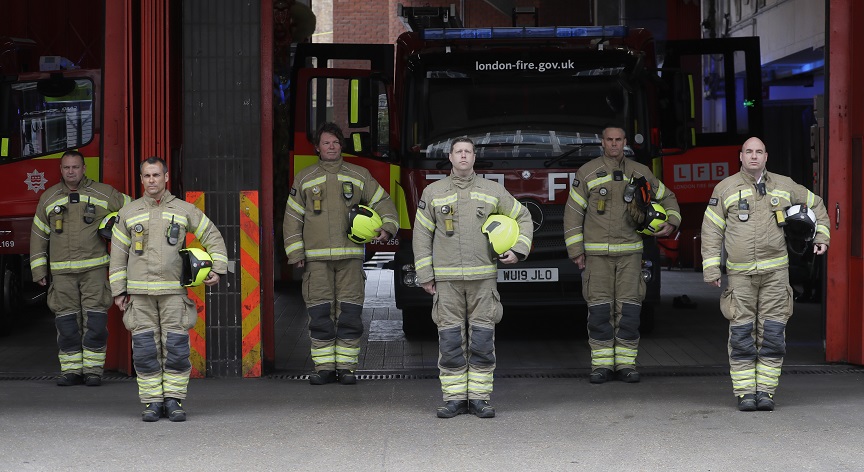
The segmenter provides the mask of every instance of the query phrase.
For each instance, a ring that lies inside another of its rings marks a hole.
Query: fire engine
[[[30,230],[38,200],[45,190],[61,181],[60,158],[66,150],[79,150],[85,157],[86,177],[111,185],[126,194],[135,196],[135,156],[125,148],[130,139],[128,118],[132,115],[127,100],[130,95],[126,66],[132,61],[122,42],[104,39],[120,37],[130,12],[121,2],[73,2],[58,0],[36,4],[16,3],[7,5],[1,26],[4,36],[0,36],[0,202],[0,316],[0,334],[10,330],[17,321],[25,321],[32,308],[25,308],[29,303],[44,300],[45,289],[32,282],[29,264]],[[109,320],[109,346],[106,363],[108,369],[131,370],[130,344],[118,312],[113,308]],[[41,8],[55,13],[47,16],[38,14]]]
[[[707,192],[732,169],[727,158],[736,159],[738,153],[696,154],[708,146],[739,144],[761,118],[753,113],[762,103],[751,101],[720,139],[703,140],[702,117],[695,117],[697,111],[720,117],[722,111],[735,109],[736,95],[750,98],[752,84],[739,81],[743,72],[734,51],[719,74],[712,75],[715,96],[705,98],[711,106],[696,104],[694,85],[703,75],[702,53],[710,57],[713,65],[724,64],[716,56],[741,49],[759,68],[758,39],[734,44],[714,39],[707,51],[672,41],[666,43],[666,64],[658,64],[654,39],[647,30],[622,26],[463,28],[451,7],[400,8],[399,15],[415,30],[405,33],[392,45],[298,44],[291,83],[294,114],[292,175],[316,160],[310,138],[318,124],[333,120],[350,130],[346,160],[366,166],[396,200],[402,230],[392,243],[395,303],[403,312],[403,330],[411,335],[429,328],[431,298],[417,286],[410,234],[417,202],[426,185],[449,174],[448,152],[451,139],[468,135],[477,146],[475,170],[483,177],[501,183],[530,210],[534,224],[534,243],[528,260],[497,271],[504,306],[568,306],[583,303],[580,271],[566,256],[562,220],[569,189],[579,165],[601,155],[601,131],[607,124],[621,124],[629,136],[626,156],[647,165],[677,193],[695,180]],[[654,306],[660,298],[660,252],[653,238],[646,238],[642,274],[649,283],[642,316],[643,332],[652,329]],[[701,215],[687,214],[680,232],[691,235],[701,222]],[[708,201],[701,192],[681,192],[685,204]],[[369,252],[389,249],[369,245]]]

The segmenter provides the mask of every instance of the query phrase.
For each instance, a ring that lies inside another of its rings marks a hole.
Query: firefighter
[[[140,401],[145,404],[141,419],[146,422],[158,421],[160,417],[168,417],[171,422],[185,421],[187,415],[181,403],[186,397],[191,368],[188,330],[194,326],[198,317],[196,307],[181,284],[183,269],[181,254],[188,233],[194,234],[212,258],[212,269],[203,283],[208,286],[215,286],[227,271],[227,252],[223,238],[213,222],[195,206],[172,195],[167,188],[169,177],[166,162],[158,157],[150,157],[141,163],[140,170],[144,196],[123,207],[113,228],[109,276],[114,302],[123,312],[123,324],[131,332],[133,357]]]
[[[583,293],[588,305],[588,328],[592,370],[589,381],[598,385],[614,378],[633,384],[641,379],[635,367],[638,350],[641,304],[646,292],[646,283],[641,274],[643,239],[637,231],[645,228],[646,209],[655,201],[663,207],[669,219],[656,225],[654,236],[661,237],[671,234],[680,226],[681,216],[675,195],[643,165],[625,157],[624,150],[627,143],[625,132],[621,127],[608,126],[603,130],[601,143],[603,154],[580,167],[572,183],[564,214],[564,234],[568,255],[579,268],[584,270],[582,274]]]
[[[33,221],[30,240],[30,266],[34,281],[42,286],[47,285],[49,271],[52,277],[47,296],[48,306],[55,315],[61,372],[56,382],[58,386],[85,384],[89,386],[101,386],[107,343],[107,310],[112,305],[106,270],[109,260],[106,243],[96,231],[105,216],[120,209],[130,198],[108,185],[91,180],[85,176],[86,167],[83,155],[77,151],[67,151],[60,157],[62,182],[47,189],[40,198]]]
[[[369,221],[361,217],[349,221],[349,214],[361,204],[372,210],[381,221],[380,227],[373,228],[375,243],[387,243],[399,228],[395,207],[388,194],[365,168],[344,162],[342,154],[343,131],[335,123],[324,123],[315,131],[314,142],[319,161],[297,173],[287,202],[283,225],[284,245],[288,263],[303,269],[302,294],[308,311],[312,358],[315,370],[309,377],[310,384],[317,385],[339,382],[346,385],[355,384],[361,337],[365,329],[361,319],[365,288],[365,275],[363,271],[364,246],[348,237],[352,231],[360,229],[349,224]]]
[[[499,184],[480,177],[474,172],[475,150],[473,141],[465,137],[452,140],[449,157],[452,167],[450,176],[433,183],[424,189],[416,211],[413,246],[418,281],[426,292],[433,295],[432,317],[438,328],[439,351],[438,366],[444,404],[436,409],[438,418],[450,418],[460,414],[471,413],[482,418],[495,417],[495,409],[489,402],[493,386],[493,372],[495,368],[494,327],[502,319],[503,311],[497,287],[497,262],[512,264],[527,257],[533,237],[533,223],[528,210]],[[518,235],[514,246],[499,255],[489,247],[496,242],[484,235],[482,228],[491,215],[503,215],[518,221]]]
[[[768,155],[764,142],[752,136],[743,145],[739,155],[742,170],[717,184],[705,210],[701,232],[704,281],[710,285],[721,287],[721,251],[725,248],[728,285],[722,293],[720,301],[721,312],[730,322],[728,349],[733,390],[740,411],[771,411],[785,353],[785,327],[792,313],[793,300],[788,275],[788,254],[784,231],[787,209],[796,205],[809,207],[807,220],[813,219],[813,252],[819,256],[827,251],[830,240],[828,216],[821,198],[787,177],[765,171]],[[789,218],[800,218],[797,213]]]

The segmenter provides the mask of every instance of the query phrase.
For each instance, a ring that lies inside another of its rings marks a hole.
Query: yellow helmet
[[[105,239],[110,240],[112,236],[113,227],[117,220],[118,216],[118,212],[112,212],[105,216],[100,223],[98,230],[98,234]]]
[[[650,236],[654,235],[659,229],[659,225],[667,221],[667,214],[664,208],[658,202],[651,202],[650,206],[647,208],[644,221],[637,230],[637,232]]]
[[[504,254],[516,244],[519,234],[519,226],[516,220],[503,215],[496,214],[488,217],[482,228],[482,232],[486,234],[494,252],[499,255]]]
[[[181,284],[185,287],[195,287],[201,285],[207,277],[212,269],[213,263],[211,256],[204,250],[197,248],[185,248],[178,251],[181,257],[182,263]]]
[[[379,215],[370,207],[363,205],[354,205],[349,211],[349,228],[347,234],[349,239],[358,244],[366,244],[379,235],[378,231],[382,225],[382,221]]]

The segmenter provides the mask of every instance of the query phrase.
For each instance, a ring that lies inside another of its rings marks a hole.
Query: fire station
[[[789,365],[864,364],[864,166],[864,96],[858,90],[864,71],[853,55],[864,39],[855,25],[864,19],[864,4],[851,0],[621,0],[473,0],[421,1],[263,0],[250,2],[174,0],[34,0],[3,3],[0,19],[0,202],[0,376],[41,376],[57,371],[54,321],[45,304],[45,289],[30,282],[29,233],[40,192],[60,181],[60,154],[72,148],[83,152],[89,177],[139,198],[138,163],[151,156],[164,157],[170,165],[172,193],[205,211],[221,231],[228,249],[228,273],[218,287],[189,289],[200,319],[191,330],[193,377],[305,376],[311,369],[306,309],[300,296],[299,272],[286,263],[281,223],[294,175],[317,159],[310,140],[316,126],[328,120],[346,128],[345,159],[368,168],[397,204],[400,231],[391,243],[366,245],[366,299],[359,376],[436,373],[437,347],[427,298],[418,285],[409,241],[421,189],[447,175],[445,143],[467,133],[478,140],[477,172],[504,185],[530,209],[536,232],[530,257],[512,273],[500,267],[498,279],[505,310],[499,341],[499,371],[504,374],[544,370],[583,376],[590,367],[580,275],[566,256],[561,228],[564,203],[578,167],[599,148],[598,127],[609,121],[628,122],[628,156],[651,167],[681,202],[682,224],[674,236],[647,242],[642,275],[650,282],[642,317],[644,347],[637,362],[648,369],[719,368],[726,363],[726,334],[716,292],[702,282],[699,230],[706,204],[716,183],[739,170],[738,151],[747,137],[760,136],[769,151],[768,170],[790,177],[824,199],[830,219],[831,244],[828,253],[789,264],[797,299],[789,328]],[[110,312],[107,369],[119,376],[133,375],[130,338],[116,309]],[[42,92],[71,83],[61,103]],[[544,322],[562,328],[547,338]]]

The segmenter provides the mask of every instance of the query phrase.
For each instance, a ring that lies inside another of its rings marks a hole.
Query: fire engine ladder
[[[404,7],[401,3],[397,3],[397,15],[405,26],[410,31],[421,31],[427,28],[458,28],[462,27],[461,19],[456,16],[456,8],[454,3],[447,7]]]

